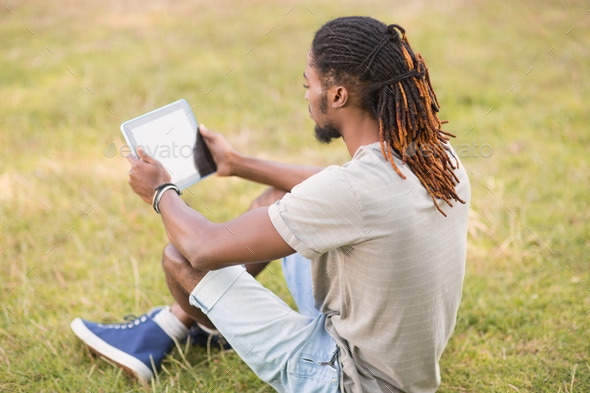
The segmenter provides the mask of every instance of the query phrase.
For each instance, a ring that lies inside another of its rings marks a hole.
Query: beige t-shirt
[[[271,221],[286,242],[305,257],[312,259],[312,282],[316,306],[327,315],[326,328],[338,343],[340,350],[339,360],[342,368],[342,388],[344,392],[434,392],[440,384],[439,359],[453,331],[460,301],[465,267],[466,239],[470,193],[469,181],[462,165],[455,172],[460,181],[455,190],[467,204],[455,203],[453,209],[439,201],[448,218],[437,211],[430,196],[413,173],[396,157],[396,164],[408,179],[402,179],[382,156],[379,143],[360,147],[351,161],[342,166],[331,166],[297,186],[281,200],[268,208]]]

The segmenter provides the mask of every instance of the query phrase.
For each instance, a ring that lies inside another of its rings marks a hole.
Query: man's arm
[[[286,191],[290,192],[293,187],[322,170],[322,167],[318,167],[299,165],[290,165],[246,156],[236,152],[222,135],[208,130],[206,127],[200,124],[199,129],[208,146],[217,165],[217,174],[220,176],[237,176],[249,180],[264,184]]]
[[[191,208],[174,192],[166,191],[162,197],[159,207],[168,238],[175,247],[190,263],[195,269],[204,270],[213,270],[237,264],[272,260],[286,256],[295,252],[281,237],[270,220],[266,207],[252,210],[226,223],[213,223]]]
[[[195,269],[206,270],[213,270],[236,264],[267,261],[292,254],[294,250],[284,241],[274,227],[265,208],[253,210],[227,223],[217,224],[211,222],[199,213],[191,208],[174,192],[165,191],[160,200],[159,207],[167,235],[170,241],[192,265]],[[155,188],[159,185],[170,181],[170,175],[160,162],[154,159],[139,148],[138,153],[140,159],[130,156],[128,159],[132,165],[129,175],[129,183],[134,191],[147,203],[151,204]]]

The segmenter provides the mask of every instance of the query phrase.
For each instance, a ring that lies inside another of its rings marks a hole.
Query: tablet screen
[[[148,154],[162,163],[171,175],[172,181],[180,188],[184,188],[212,173],[216,170],[215,164],[205,142],[197,131],[197,123],[186,100],[180,100],[122,124],[121,129],[135,156],[137,147],[141,147]]]

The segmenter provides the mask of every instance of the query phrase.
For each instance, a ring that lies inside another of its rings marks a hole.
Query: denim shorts
[[[315,309],[311,287],[310,261],[296,253],[283,260],[283,270],[288,287],[294,298],[300,312],[296,311],[267,289],[246,272],[244,266],[234,266],[209,272],[194,289],[190,296],[190,303],[205,313],[236,352],[262,380],[269,384],[279,392],[325,392],[335,393],[340,392],[340,370],[337,345],[325,328],[326,316]]]

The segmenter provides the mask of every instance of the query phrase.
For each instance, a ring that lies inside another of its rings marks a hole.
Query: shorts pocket
[[[338,361],[338,348],[334,342],[333,350],[324,352],[313,352],[308,350],[312,348],[305,348],[298,354],[292,357],[289,362],[288,369],[289,374],[299,377],[330,383],[339,383],[340,374],[340,369]]]

